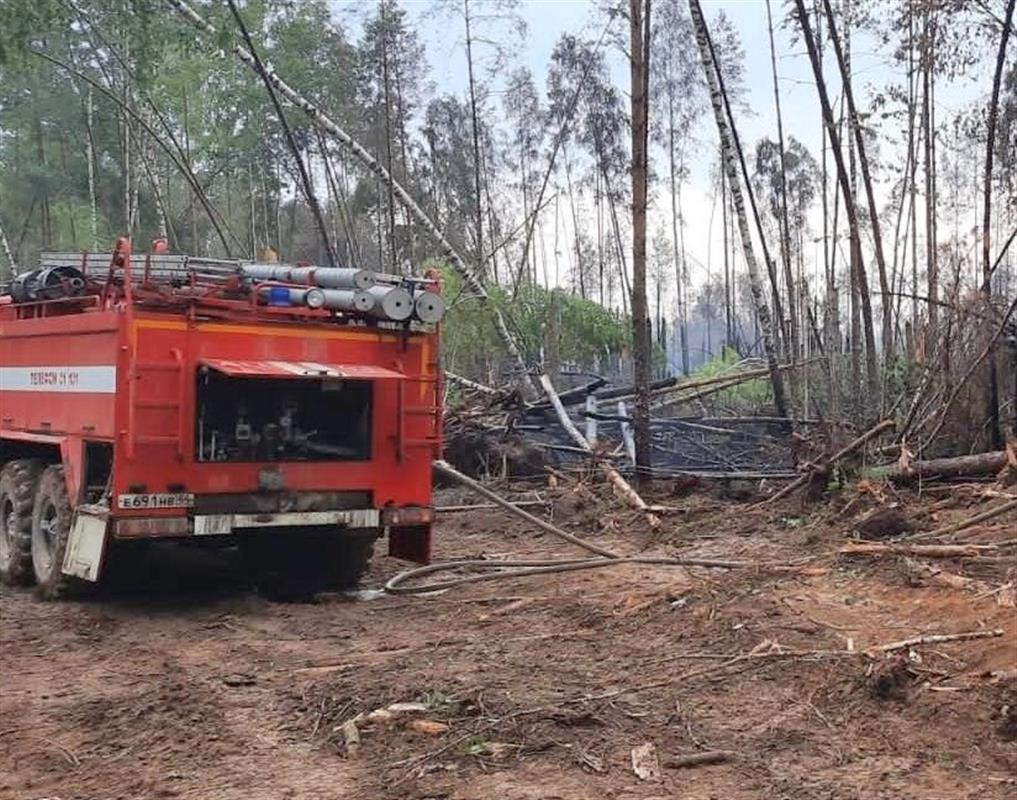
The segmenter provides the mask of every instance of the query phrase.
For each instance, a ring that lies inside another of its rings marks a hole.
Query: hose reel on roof
[[[11,287],[11,294],[17,303],[60,299],[82,295],[86,284],[85,276],[78,268],[70,266],[45,267],[20,274],[14,278]]]

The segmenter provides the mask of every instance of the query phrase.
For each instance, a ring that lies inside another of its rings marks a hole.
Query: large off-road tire
[[[369,567],[373,554],[375,542],[381,531],[366,529],[349,531],[330,539],[327,556],[327,586],[331,589],[349,589],[357,586]]]
[[[33,579],[31,548],[32,509],[39,478],[43,470],[44,463],[34,459],[19,459],[8,462],[0,471],[0,582],[7,585],[28,585]]]
[[[368,566],[378,532],[373,530],[336,532],[312,528],[293,528],[283,531],[251,531],[241,535],[240,547],[245,565],[259,590],[272,599],[283,601],[304,601],[313,599],[317,593],[330,589],[344,589],[356,586]]]
[[[34,502],[31,533],[32,545],[32,564],[39,595],[45,599],[57,599],[72,585],[74,579],[63,574],[62,569],[72,518],[72,509],[68,496],[62,467],[54,465],[45,468],[39,480]]]

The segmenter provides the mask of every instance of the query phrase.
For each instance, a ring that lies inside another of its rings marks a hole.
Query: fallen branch
[[[457,505],[435,506],[433,511],[443,513],[453,513],[478,510],[485,510],[503,507],[498,504],[492,503],[482,503],[478,504],[469,504]],[[522,501],[506,501],[512,503],[517,508],[548,505],[548,501],[538,500],[524,500]]]
[[[585,541],[524,510],[517,505],[503,498],[479,482],[471,478],[453,467],[448,462],[439,459],[433,462],[434,469],[446,476],[468,487],[497,505],[545,531],[589,552],[610,559],[618,558],[618,554]]]
[[[940,537],[959,532],[996,517],[1017,508],[1017,498],[1016,498],[962,521],[930,531],[908,537],[909,539],[914,540]]]
[[[931,558],[966,558],[975,557],[997,549],[994,545],[924,545],[890,544],[867,542],[858,542],[844,545],[837,551],[839,555],[858,556],[907,555]]]
[[[860,449],[868,442],[885,431],[894,427],[894,420],[884,420],[854,440],[831,457],[811,466],[810,470],[758,505],[771,503],[790,494],[818,477],[826,476],[836,464],[844,458]]]
[[[987,596],[998,591],[982,581],[969,577],[961,575],[907,558],[906,566],[909,573],[915,577],[925,580],[942,587],[965,590],[978,593],[983,597]]]
[[[1002,637],[1005,632],[1001,629],[973,631],[954,634],[933,634],[920,636],[876,646],[870,649],[870,652],[878,652],[887,653],[920,645],[935,644],[950,642]]]
[[[659,524],[659,520],[641,497],[622,476],[619,472],[603,459],[599,458],[581,432],[575,427],[551,382],[548,376],[545,374],[540,376],[540,383],[548,397],[563,427],[576,444],[590,455],[599,465],[607,477],[617,490],[633,508],[645,514],[648,522],[652,528]]]
[[[669,758],[662,763],[665,768],[680,768],[693,767],[727,762],[734,759],[736,754],[730,751],[718,750],[707,751]]]

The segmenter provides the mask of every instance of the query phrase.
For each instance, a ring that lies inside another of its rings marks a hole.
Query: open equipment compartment
[[[348,380],[331,373],[320,377],[259,375],[253,370],[234,375],[206,364],[198,368],[196,407],[195,451],[198,462],[315,461],[362,461],[370,459],[373,398],[373,380]]]

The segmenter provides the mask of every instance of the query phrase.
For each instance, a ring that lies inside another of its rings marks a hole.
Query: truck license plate
[[[120,509],[151,509],[186,508],[194,506],[194,493],[148,493],[146,494],[122,494],[118,496],[118,504]]]

